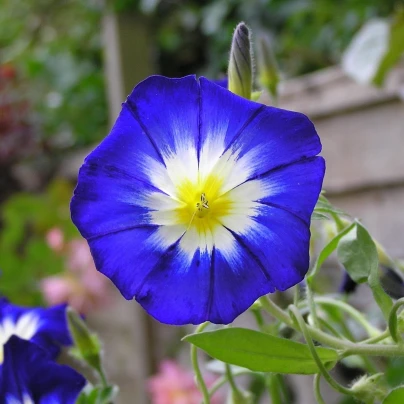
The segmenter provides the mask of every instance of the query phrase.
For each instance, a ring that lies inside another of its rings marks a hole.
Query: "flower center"
[[[176,209],[178,223],[185,225],[187,229],[194,227],[199,233],[208,230],[212,230],[221,223],[221,218],[229,212],[232,202],[226,195],[223,195],[223,181],[218,177],[213,174],[209,174],[203,181],[199,180],[195,182],[187,180],[177,186],[177,193],[178,199],[182,202],[182,206]]]
[[[203,192],[202,191],[200,198],[201,199],[197,202],[196,203],[196,207],[197,211],[196,214],[201,218],[205,216],[208,212],[209,206],[208,201],[206,198],[206,194]]]

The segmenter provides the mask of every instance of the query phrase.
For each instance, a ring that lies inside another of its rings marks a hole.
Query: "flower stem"
[[[102,384],[103,387],[108,387],[108,382],[104,371],[102,367],[98,370],[98,371]]]
[[[400,298],[402,299],[397,300],[393,306],[391,310],[389,315],[388,326],[389,332],[394,341],[400,343],[398,344],[403,344],[403,339],[398,329],[397,320],[397,313],[400,308],[404,305],[404,298]]]
[[[370,337],[374,337],[379,335],[379,331],[369,323],[363,315],[363,314],[348,304],[340,300],[328,298],[329,297],[315,297],[313,302],[323,305],[334,306],[332,307],[338,308],[344,311],[352,317],[359,324],[366,330]]]
[[[231,367],[228,363],[225,363],[226,377],[232,390],[234,395],[242,397],[242,395],[235,382],[234,379],[232,372]]]
[[[279,381],[277,376],[279,375],[271,373],[267,375],[266,379],[266,383],[271,399],[271,404],[282,404],[281,392],[280,390]]]
[[[263,308],[270,314],[290,327],[298,331],[300,331],[299,327],[297,327],[287,313],[278,306],[270,299],[266,296],[260,298],[260,302]],[[344,349],[348,347],[345,342],[337,338],[331,336],[313,327],[308,326],[309,331],[312,337],[319,342],[334,348],[339,349]]]
[[[361,343],[366,344],[374,344],[383,340],[391,336],[390,333],[389,329],[388,328],[376,336],[375,336],[362,341],[361,342]]]
[[[312,339],[306,324],[297,307],[293,305],[289,307],[292,314],[296,320],[303,334],[309,349],[322,375],[329,384],[337,391],[343,394],[350,395],[352,394],[351,390],[341,385],[335,380],[333,379],[324,366],[319,357],[316,350]]]
[[[228,380],[226,376],[223,376],[215,382],[209,391],[210,396],[211,396],[224,385],[228,382]],[[233,373],[233,378],[238,376],[241,375],[251,375],[251,371],[247,370],[243,371],[237,371]]]
[[[198,386],[202,393],[203,397],[203,404],[210,404],[210,395],[202,375],[201,371],[199,367],[197,347],[191,343],[191,360],[196,379]],[[203,331],[210,323],[206,322],[201,324],[196,328],[195,333],[199,333]]]
[[[312,315],[313,321],[315,328],[319,329],[320,330],[321,329],[320,324],[320,322],[317,313],[316,307],[314,301],[314,295],[311,287],[311,283],[307,283],[306,292],[307,299],[309,306],[310,314]]]
[[[404,347],[393,345],[375,345],[374,343],[389,336],[384,332],[378,336],[360,343],[355,343],[348,341],[339,339],[329,335],[313,327],[307,325],[306,327],[311,337],[322,344],[341,351],[342,357],[353,355],[384,356],[392,357],[397,356],[404,356]],[[280,308],[271,300],[266,296],[260,298],[260,303],[265,310],[276,318],[295,330],[300,331],[300,329],[293,321],[285,311]],[[372,344],[368,342],[374,342]]]
[[[322,397],[320,389],[320,382],[321,376],[319,373],[314,376],[313,385],[314,392],[315,398],[318,404],[325,404],[325,402]]]

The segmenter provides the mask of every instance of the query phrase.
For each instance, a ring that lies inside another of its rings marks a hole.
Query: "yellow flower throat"
[[[230,212],[233,202],[227,193],[223,193],[223,180],[214,174],[210,174],[202,181],[199,179],[195,182],[188,180],[183,181],[177,188],[178,199],[182,202],[181,207],[176,209],[176,213],[179,224],[187,225],[187,229],[195,228],[199,234],[204,233],[208,230],[213,231],[215,227],[221,224],[221,219]]]

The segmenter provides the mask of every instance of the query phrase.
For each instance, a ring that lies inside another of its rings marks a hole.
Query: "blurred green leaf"
[[[120,389],[116,386],[109,386],[105,387],[101,386],[87,386],[81,393],[76,402],[76,404],[109,404],[113,403],[117,396]]]
[[[390,392],[383,401],[383,404],[400,404],[404,403],[404,387],[398,387]]]
[[[383,57],[379,65],[376,73],[373,79],[373,83],[378,86],[382,85],[388,72],[393,68],[400,59],[404,52],[404,7],[400,7],[395,13],[391,22],[389,26],[389,36],[388,47],[385,52]]]
[[[404,358],[402,357],[399,357],[395,358],[391,358],[389,361],[386,371],[386,378],[389,385],[393,387],[397,387],[399,385],[404,384]]]
[[[2,219],[3,227],[0,233],[0,268],[1,272],[0,293],[7,296],[16,304],[29,305],[37,305],[42,303],[40,288],[41,278],[63,272],[64,268],[64,258],[53,251],[47,244],[45,239],[47,231],[55,227],[60,228],[67,240],[78,237],[79,233],[70,220],[69,202],[73,191],[72,185],[65,181],[59,180],[51,183],[46,191],[41,194],[19,193],[12,196],[2,206]]]

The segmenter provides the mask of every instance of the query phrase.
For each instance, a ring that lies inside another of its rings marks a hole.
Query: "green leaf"
[[[315,211],[321,211],[330,213],[340,215],[348,216],[348,214],[332,205],[326,197],[322,194],[321,193],[315,207]]]
[[[402,9],[398,9],[392,20],[390,24],[390,33],[389,38],[388,47],[378,67],[378,69],[373,79],[373,83],[378,86],[382,85],[387,74],[394,66],[400,59],[404,52],[404,8],[400,8]]]
[[[361,232],[363,236],[363,242],[367,245],[366,249],[369,254],[369,262],[371,266],[368,280],[369,286],[371,289],[375,300],[379,307],[383,313],[385,319],[388,321],[391,310],[393,306],[393,302],[389,295],[385,292],[381,284],[379,276],[379,258],[377,248],[375,243],[366,229],[359,223],[357,223],[357,227],[361,229]]]
[[[361,223],[356,222],[355,227],[346,234],[340,241],[337,251],[339,260],[344,266],[346,270],[354,281],[358,283],[368,282],[376,302],[382,311],[385,318],[389,319],[389,314],[393,304],[391,299],[384,291],[380,283],[379,274],[379,265],[377,248],[371,236]]]
[[[313,281],[314,277],[324,262],[334,251],[337,247],[339,242],[346,234],[350,232],[355,225],[353,222],[352,224],[336,235],[324,248],[320,253],[316,260],[312,270],[311,270],[310,274],[307,278],[307,281],[310,285]]]
[[[227,363],[247,368],[253,371],[298,374],[313,374],[319,371],[307,345],[256,331],[240,328],[228,328],[215,331],[188,335],[184,339],[206,352],[213,357]],[[320,358],[327,367],[333,367],[338,358],[337,351],[320,347],[316,349]]]
[[[383,404],[400,404],[404,403],[404,387],[398,387],[390,392],[383,401]]]
[[[98,404],[108,404],[114,401],[114,400],[117,396],[119,392],[119,388],[116,386],[110,386],[106,387],[103,387],[99,388],[99,393]]]
[[[86,324],[75,310],[68,306],[66,312],[68,327],[74,342],[74,354],[85,361],[89,365],[99,373],[102,368],[100,351],[101,353],[101,347],[100,342],[96,334],[91,333]]]
[[[99,386],[87,386],[85,390],[80,395],[77,400],[76,404],[109,404],[113,403],[116,398],[118,394],[119,390],[117,386],[105,386],[107,387]]]
[[[314,211],[311,217],[311,220],[329,220],[332,219],[328,216],[322,213],[315,211]]]
[[[378,266],[378,257],[376,248],[373,241],[366,230],[358,222],[340,241],[338,245],[337,252],[339,261],[343,264],[346,270],[354,281],[358,283],[363,283],[367,281],[373,266]]]
[[[404,384],[404,357],[397,357],[395,358],[390,358],[389,361],[387,368],[385,372],[387,381],[388,381],[389,385],[393,387],[397,387],[402,384]]]

